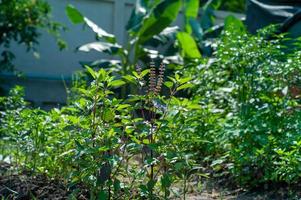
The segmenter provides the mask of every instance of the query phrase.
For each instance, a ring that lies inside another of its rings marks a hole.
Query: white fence
[[[94,41],[95,35],[88,29],[83,30],[82,25],[75,25],[71,24],[65,13],[65,8],[69,3],[74,5],[78,9],[85,15],[105,30],[116,35],[118,42],[122,44],[126,43],[127,37],[125,27],[135,3],[135,0],[48,0],[52,7],[54,20],[59,22],[67,26],[68,30],[62,33],[62,37],[68,44],[68,50],[59,51],[54,38],[46,34],[42,35],[38,49],[40,56],[38,59],[34,57],[32,52],[26,52],[25,47],[14,45],[13,50],[16,56],[15,64],[18,70],[24,73],[25,78],[17,79],[13,76],[6,76],[6,80],[4,86],[8,88],[15,84],[25,85],[26,91],[26,99],[39,104],[45,104],[55,102],[64,103],[66,99],[65,89],[63,84],[62,79],[68,80],[74,72],[81,69],[78,61],[89,61],[106,57],[98,52],[87,53],[75,52],[75,48],[82,44]],[[229,14],[225,12],[217,12],[217,23],[222,22],[225,16]],[[173,25],[181,26],[183,21],[181,12]],[[242,15],[237,16],[242,18]]]

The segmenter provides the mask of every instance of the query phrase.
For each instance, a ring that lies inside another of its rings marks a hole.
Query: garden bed
[[[28,171],[24,171],[17,174],[11,172],[13,166],[2,162],[0,165],[0,197],[6,199],[16,199],[20,200],[35,199],[44,199],[59,200],[70,199],[73,195],[74,199],[83,200],[89,199],[89,194],[86,189],[73,188],[73,190],[68,189],[66,185],[62,181],[49,179],[46,175],[42,174],[38,175],[33,175]],[[271,185],[266,184],[249,191],[240,188],[234,187],[230,180],[226,180],[225,178],[215,179],[209,179],[204,180],[201,188],[197,189],[194,183],[191,183],[190,191],[187,196],[187,199],[192,200],[204,200],[227,199],[250,200],[259,199],[297,199],[301,197],[301,192],[297,190],[301,185],[295,185],[290,187],[285,184]],[[181,199],[175,197],[172,199]]]

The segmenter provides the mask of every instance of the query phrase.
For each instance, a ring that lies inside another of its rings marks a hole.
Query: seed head
[[[149,90],[148,92],[150,93],[154,93],[155,95],[156,91],[156,72],[155,65],[153,61],[151,61],[150,64],[150,68],[149,83]]]
[[[159,69],[158,82],[157,80],[156,90],[156,94],[159,94],[161,92],[162,84],[163,86],[164,76],[165,68],[165,64],[162,62],[160,65]]]

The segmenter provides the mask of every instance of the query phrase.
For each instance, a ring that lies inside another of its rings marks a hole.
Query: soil
[[[33,175],[29,172],[24,171],[20,173],[16,174],[11,173],[12,166],[6,163],[0,163],[0,199],[11,200],[31,200],[35,199],[40,200],[64,200],[70,199],[71,191],[64,185],[62,181],[49,179],[46,175]],[[268,185],[266,184],[260,187],[247,191],[241,188],[235,188],[231,182],[208,179],[202,184],[201,188],[191,183],[191,188],[187,196],[186,200],[233,200],[282,200],[301,199],[301,185],[295,185],[293,188],[283,184],[273,185]],[[79,186],[78,191],[73,199],[84,200],[88,200],[89,198],[88,191]],[[172,199],[184,199],[180,197]]]
[[[49,179],[47,176],[42,174],[38,175],[32,175],[32,173],[27,171],[23,171],[16,174],[11,171],[12,166],[6,163],[0,163],[0,199],[11,200],[35,200],[33,199],[42,200],[64,200],[70,199],[72,192],[64,185],[62,181]],[[76,194],[75,199],[84,200],[88,199],[87,191],[83,189]]]

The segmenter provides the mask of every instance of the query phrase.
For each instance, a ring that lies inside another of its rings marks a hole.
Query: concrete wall
[[[2,85],[7,89],[15,84],[19,84],[26,87],[26,99],[34,102],[39,105],[55,103],[64,103],[66,100],[65,88],[62,80],[68,82],[71,78],[72,73],[82,69],[78,61],[89,61],[101,58],[106,58],[106,55],[96,52],[87,53],[75,52],[75,48],[83,44],[94,41],[95,34],[90,29],[83,29],[82,25],[75,25],[71,24],[65,13],[65,7],[70,3],[72,4],[85,15],[105,30],[117,36],[118,43],[125,44],[127,39],[127,34],[124,28],[129,18],[136,0],[48,0],[52,7],[53,11],[53,19],[67,26],[68,30],[62,33],[62,37],[68,44],[68,50],[59,51],[54,38],[44,32],[40,40],[40,44],[37,49],[40,55],[38,59],[34,56],[32,52],[27,52],[24,46],[13,45],[12,49],[16,56],[15,64],[17,69],[24,73],[25,78],[19,78],[9,75],[5,75],[5,81],[2,80]],[[229,13],[217,12],[217,23],[223,22],[224,18]],[[174,24],[182,27],[183,19],[182,14],[180,14]]]

